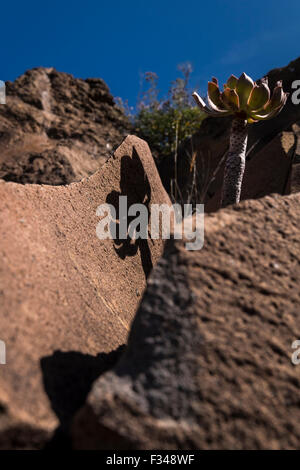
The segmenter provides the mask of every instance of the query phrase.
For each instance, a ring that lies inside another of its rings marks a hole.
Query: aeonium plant
[[[271,96],[270,90],[268,84],[267,76],[256,83],[244,73],[238,78],[232,74],[224,86],[224,91],[220,91],[217,79],[213,78],[208,84],[208,88],[207,105],[195,91],[192,95],[200,109],[209,115],[218,117],[233,115],[233,119],[231,129],[229,149],[225,165],[223,186],[222,190],[221,207],[240,202],[241,187],[245,168],[246,151],[248,135],[248,126],[253,123],[275,117],[281,111],[285,104],[288,96],[283,90],[282,85],[282,81],[278,81]]]

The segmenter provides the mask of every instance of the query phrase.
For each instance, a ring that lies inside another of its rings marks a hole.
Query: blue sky
[[[54,0],[47,2],[29,0],[1,3],[1,48],[0,80],[13,80],[27,69],[38,66],[54,66],[57,70],[70,73],[77,77],[101,77],[106,81],[113,95],[128,99],[131,105],[135,104],[140,85],[140,76],[143,72],[152,71],[157,73],[162,94],[166,92],[171,81],[179,75],[176,68],[179,63],[190,61],[193,66],[192,83],[204,94],[207,82],[213,74],[223,82],[232,73],[238,75],[244,71],[254,78],[259,78],[272,68],[283,66],[300,55],[300,0],[266,0],[262,1],[226,0],[205,1],[195,0],[145,0],[84,1]]]

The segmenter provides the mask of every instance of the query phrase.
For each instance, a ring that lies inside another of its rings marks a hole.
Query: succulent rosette
[[[282,81],[278,81],[271,96],[270,90],[268,84],[268,78],[266,77],[255,83],[248,75],[244,73],[238,78],[232,74],[224,86],[224,91],[221,92],[218,85],[218,80],[214,77],[208,84],[207,105],[195,91],[193,96],[199,108],[209,115],[218,117],[232,115],[243,120],[247,121],[247,123],[253,123],[262,120],[266,120],[275,117],[281,110],[285,104],[288,96],[283,90],[282,85]]]

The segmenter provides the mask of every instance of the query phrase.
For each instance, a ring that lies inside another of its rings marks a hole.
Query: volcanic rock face
[[[145,281],[162,250],[162,240],[144,240],[137,242],[126,240],[100,240],[95,233],[100,219],[96,214],[97,206],[107,202],[116,206],[119,195],[128,196],[128,204],[143,202],[149,206],[153,203],[171,203],[163,187],[147,144],[130,135],[100,170],[90,177],[67,186],[23,185],[1,181],[0,189],[0,339],[6,343],[7,365],[0,365],[0,448],[24,448],[40,447],[49,440],[58,426],[65,432],[74,411],[82,405],[91,384],[100,374],[114,363],[120,351],[119,347],[126,342],[128,330],[145,285]]]
[[[300,442],[300,367],[292,364],[292,343],[299,338],[299,323],[300,241],[299,236],[300,196],[295,194],[287,197],[274,196],[255,201],[248,201],[206,217],[205,244],[201,251],[187,252],[181,242],[169,242],[164,254],[149,279],[149,284],[132,326],[126,351],[114,368],[96,381],[84,407],[77,413],[73,426],[74,448],[130,449],[298,449]]]
[[[296,145],[293,162],[292,163],[289,179],[288,183],[290,188],[292,194],[293,193],[300,192],[300,123],[292,125],[292,129],[296,138]]]
[[[13,83],[6,82],[6,105],[0,105],[0,179],[22,183],[35,183],[57,185],[65,184],[76,181],[95,172],[106,160],[111,150],[120,144],[124,136],[128,134],[129,124],[126,118],[116,106],[106,84],[100,79],[75,79],[72,75],[58,72],[52,68],[37,68],[28,71]]]
[[[272,70],[267,74],[271,91],[278,80],[283,80],[283,87],[290,95],[284,108],[276,118],[249,126],[249,133],[246,168],[243,183],[241,199],[256,199],[275,192],[284,195],[295,192],[300,184],[300,177],[299,168],[293,166],[298,163],[296,151],[299,139],[300,105],[293,104],[292,95],[296,90],[292,86],[293,82],[300,77],[300,57],[285,67]],[[185,200],[189,191],[192,177],[189,160],[193,150],[197,150],[197,164],[198,198],[207,182],[212,176],[222,157],[228,148],[231,118],[207,118],[203,122],[199,131],[179,149],[178,164],[179,185]],[[224,161],[208,189],[206,196],[201,202],[205,202],[205,211],[210,212],[217,210],[220,206],[221,189],[223,180]],[[173,171],[168,161],[163,161],[160,170],[165,187],[169,190],[169,181]],[[294,123],[298,123],[297,130]]]

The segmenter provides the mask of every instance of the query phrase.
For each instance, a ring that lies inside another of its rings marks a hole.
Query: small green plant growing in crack
[[[282,81],[277,82],[271,97],[270,91],[267,76],[256,83],[244,73],[238,78],[232,74],[224,86],[224,91],[220,91],[217,79],[213,78],[208,84],[207,105],[195,91],[192,95],[200,109],[210,116],[220,117],[233,115],[233,119],[231,128],[229,148],[225,165],[224,176],[221,200],[221,207],[225,207],[232,204],[239,203],[245,166],[247,141],[248,137],[248,126],[253,123],[275,117],[281,111],[285,104],[288,96],[283,90],[282,85]]]

